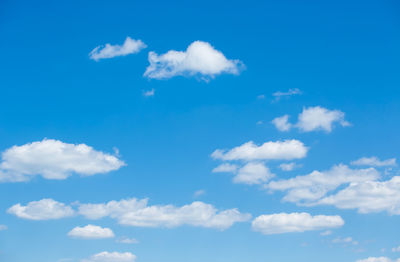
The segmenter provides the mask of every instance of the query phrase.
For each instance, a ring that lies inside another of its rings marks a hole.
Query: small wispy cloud
[[[5,225],[0,225],[0,231],[6,230],[9,228]]]
[[[205,194],[207,192],[204,190],[198,190],[194,192],[194,197],[199,197]]]
[[[133,238],[122,237],[118,239],[117,240],[116,242],[118,243],[129,244],[137,244],[140,242],[137,239]]]
[[[143,91],[143,96],[147,97],[151,97],[155,95],[155,90],[154,89],[150,89],[152,90]]]
[[[279,101],[282,97],[288,97],[290,96],[303,94],[301,90],[297,88],[292,88],[294,89],[290,89],[287,91],[286,92],[278,91],[272,94],[275,98],[275,101]]]
[[[115,57],[120,56],[124,56],[140,52],[140,51],[148,46],[145,43],[140,40],[136,40],[129,37],[128,36],[123,44],[124,45],[112,45],[108,43],[107,44],[98,46],[92,50],[89,54],[90,59],[97,61],[101,59],[106,59]]]

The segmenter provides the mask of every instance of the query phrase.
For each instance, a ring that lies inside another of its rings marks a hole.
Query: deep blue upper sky
[[[0,152],[4,152],[14,146],[20,146],[47,138],[70,144],[86,144],[95,150],[118,156],[126,165],[104,174],[86,177],[75,174],[64,180],[45,179],[39,173],[29,181],[0,183],[0,225],[6,225],[8,230],[0,230],[0,262],[40,262],[79,261],[101,252],[130,252],[136,255],[138,262],[262,262],[355,261],[369,257],[387,257],[396,260],[400,254],[390,250],[400,245],[399,216],[384,209],[365,213],[332,205],[302,206],[295,202],[282,201],[286,191],[270,191],[262,186],[232,182],[233,174],[211,172],[222,162],[210,156],[217,149],[231,149],[250,141],[258,145],[271,141],[299,140],[309,149],[306,157],[288,161],[259,159],[255,162],[267,165],[277,180],[306,175],[314,170],[325,171],[336,165],[343,164],[355,169],[368,168],[349,165],[353,161],[365,157],[376,157],[382,160],[399,158],[400,100],[400,4],[396,1],[381,0],[347,1],[172,1],[18,1],[1,0],[0,8]],[[239,212],[251,214],[253,218],[224,230],[187,225],[171,228],[120,225],[114,218],[106,217],[99,220],[90,220],[78,215],[61,219],[36,221],[15,216],[6,211],[15,204],[26,206],[29,202],[50,199],[78,208],[78,203],[101,203],[130,198],[149,198],[149,205],[173,205],[179,207],[199,201],[212,205],[219,210],[238,208]],[[200,76],[178,76],[167,79],[150,79],[143,75],[149,63],[148,54],[151,50],[161,55],[171,50],[183,51],[196,40],[208,42],[228,59],[238,59],[246,66],[237,74],[223,73],[204,81]],[[262,214],[306,212],[312,215],[341,216],[345,224],[333,230],[330,236],[321,236],[319,231],[265,235],[251,229],[251,221]],[[278,131],[270,121],[287,113],[292,124],[304,109],[317,106],[343,112],[350,125],[343,127],[337,122],[331,132],[320,130],[304,132],[295,127],[287,132]],[[142,41],[148,46],[138,53],[95,61],[89,58],[89,53],[97,46],[106,44],[121,45],[128,36]],[[111,228],[116,238],[89,240],[72,238],[66,235],[72,228],[90,224]],[[386,181],[399,174],[397,164],[389,167],[374,167],[380,174],[378,181]],[[298,88],[302,94],[283,97],[277,102],[272,93]],[[277,168],[283,162],[295,162],[298,168],[288,173]],[[125,244],[115,241],[123,236],[137,239],[139,244]],[[400,200],[388,200],[391,207],[399,208]],[[143,96],[144,92],[154,89],[154,96]],[[345,189],[350,182],[341,184],[335,190]],[[193,196],[197,190],[203,190],[203,195]],[[0,175],[5,166],[0,163]]]

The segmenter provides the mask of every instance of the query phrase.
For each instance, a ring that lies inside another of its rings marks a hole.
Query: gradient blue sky
[[[400,245],[399,215],[386,211],[360,213],[356,208],[344,209],[330,205],[304,206],[282,200],[286,192],[270,192],[261,185],[232,183],[233,174],[211,172],[222,162],[210,156],[217,149],[231,149],[252,140],[257,146],[269,141],[300,140],[309,150],[306,157],[292,161],[261,161],[276,175],[273,181],[308,174],[314,170],[325,171],[336,165],[343,164],[355,169],[368,168],[351,165],[352,161],[365,157],[375,157],[385,160],[399,157],[400,103],[400,4],[396,1],[383,0],[343,1],[172,1],[15,1],[3,0],[0,4],[0,138],[0,152],[47,138],[70,144],[86,144],[95,150],[114,155],[115,147],[120,152],[116,156],[127,164],[114,171],[87,177],[75,174],[64,180],[45,179],[39,175],[26,182],[0,182],[0,223],[8,228],[0,231],[0,262],[40,262],[79,261],[101,252],[131,252],[137,256],[136,262],[265,262],[354,261],[371,257],[387,257],[395,261],[400,255],[391,249]],[[221,210],[236,208],[241,212],[253,215],[249,221],[237,223],[225,230],[185,225],[173,228],[123,226],[110,217],[92,221],[81,216],[39,221],[20,218],[6,211],[12,206],[48,198],[64,203],[98,203],[131,198],[149,198],[149,205],[174,205],[179,207],[199,200]],[[208,42],[228,59],[238,59],[246,66],[237,74],[221,74],[204,81],[201,76],[178,76],[161,80],[144,77],[150,50],[162,55],[172,49],[184,51],[195,40]],[[340,216],[346,224],[336,228],[327,228],[333,232],[327,236],[320,235],[323,230],[267,235],[252,230],[251,221],[262,214],[306,212],[312,215]],[[350,126],[335,124],[331,132],[320,130],[305,132],[294,127],[288,132],[280,132],[270,121],[288,113],[293,124],[304,109],[317,106],[343,112]],[[88,54],[96,47],[107,43],[122,45],[127,36],[144,41],[147,47],[138,53],[95,61]],[[66,235],[72,228],[92,224],[113,229],[116,238],[90,240],[72,238]],[[387,167],[374,167],[382,176],[376,181],[386,181],[399,174],[398,165]],[[277,101],[273,93],[301,89],[301,94],[283,97]],[[288,173],[279,169],[280,163],[295,162],[299,167]],[[137,239],[138,244],[123,244],[116,241],[122,236]],[[334,243],[349,237],[358,243]],[[143,96],[145,92],[153,89],[154,96]],[[391,206],[398,209],[400,202],[398,198]],[[205,194],[194,196],[197,190],[203,190]],[[349,184],[343,184],[335,190],[345,189]]]

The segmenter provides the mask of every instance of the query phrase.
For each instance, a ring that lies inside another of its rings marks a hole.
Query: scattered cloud
[[[122,253],[116,252],[107,252],[105,251],[91,256],[89,259],[84,259],[80,261],[83,262],[132,262],[136,261],[136,256],[133,254],[129,252]]]
[[[400,259],[394,260],[391,259],[387,257],[369,257],[369,258],[358,260],[356,261],[359,262],[400,262]]]
[[[299,165],[294,162],[289,162],[291,163],[283,163],[279,165],[279,168],[284,171],[291,171],[299,167],[301,167],[301,165]]]
[[[313,216],[307,213],[278,213],[280,214],[262,215],[255,218],[252,223],[252,230],[260,232],[266,235],[273,234],[277,234],[293,232],[301,232],[315,230],[320,230],[328,228],[333,228],[340,227],[344,225],[343,219],[339,216],[329,216],[321,215]]]
[[[344,184],[354,183],[374,180],[380,177],[379,172],[373,168],[361,169],[352,169],[345,165],[340,164],[332,167],[330,170],[319,172],[321,171],[314,171],[307,175],[297,176],[293,178],[274,181],[271,181],[265,188],[274,191],[286,191],[286,194],[283,199],[284,201],[293,202],[302,205],[314,205],[329,192],[334,190]]]
[[[83,204],[79,206],[79,213],[89,219],[98,219],[104,217],[110,217],[116,219],[120,224],[124,225],[140,227],[164,227],[171,228],[183,225],[188,225],[201,227],[212,228],[223,230],[231,227],[234,223],[247,221],[251,218],[251,214],[242,214],[236,209],[232,209],[219,211],[212,205],[197,201],[190,204],[179,207],[171,205],[160,205],[148,206],[148,200],[144,199],[140,200],[134,198],[120,201],[111,201],[107,203],[99,204]]]
[[[265,95],[263,94],[259,95],[258,94],[257,99],[265,99]]]
[[[76,227],[71,230],[68,234],[69,237],[87,239],[97,239],[112,238],[115,236],[113,232],[110,228],[103,228],[99,226],[89,224],[89,225],[82,227]]]
[[[90,59],[97,61],[101,59],[106,59],[115,57],[120,56],[124,56],[140,52],[143,49],[147,47],[141,40],[136,40],[129,37],[128,36],[122,46],[120,45],[112,45],[108,43],[103,46],[98,46],[92,50],[89,54]]]
[[[285,116],[275,118],[271,121],[274,126],[280,131],[289,131],[293,125],[288,122],[289,116],[290,115],[283,115]]]
[[[228,160],[243,160],[247,161],[258,160],[286,160],[303,158],[306,156],[308,149],[301,141],[296,140],[292,140],[278,141],[274,142],[270,141],[263,144],[259,146],[255,144],[251,141],[227,151],[225,150],[218,149],[213,152],[211,156],[215,159]]]
[[[212,172],[216,173],[233,172],[231,173],[235,172],[239,168],[238,165],[227,163],[223,163],[213,169]]]
[[[0,182],[14,182],[29,181],[33,176],[39,175],[46,179],[58,179],[56,180],[66,179],[74,173],[84,176],[89,176],[102,173],[106,173],[111,171],[116,170],[126,164],[115,156],[95,150],[91,147],[84,144],[70,144],[64,143],[58,140],[48,139],[44,140],[30,143],[20,146],[13,146],[2,153],[2,161],[0,164]]]
[[[345,115],[342,111],[336,110],[331,110],[318,106],[314,107],[303,108],[303,112],[298,116],[298,122],[296,125],[300,130],[304,132],[308,132],[318,130],[323,130],[327,132],[331,132],[331,131],[335,122],[339,123],[342,126],[348,126],[351,124],[344,120]]]
[[[25,206],[23,206],[19,203],[9,208],[7,211],[10,214],[12,214],[20,218],[31,220],[45,220],[58,219],[73,216],[75,213],[71,207],[64,204],[56,201],[52,199],[41,199],[43,200],[30,202]]]
[[[144,76],[156,79],[166,79],[178,76],[199,76],[206,80],[214,78],[215,76],[223,73],[232,74],[239,74],[240,70],[244,67],[241,61],[237,60],[230,60],[225,57],[223,53],[217,50],[207,42],[199,41],[195,41],[189,45],[186,51],[179,51],[171,50],[164,54],[159,55],[154,52],[150,52],[148,58],[150,64],[145,71]]]
[[[150,90],[148,90],[143,92],[143,96],[147,97],[151,97],[155,95],[155,91],[154,88]]]
[[[331,230],[327,230],[322,232],[319,234],[322,236],[328,236],[332,234],[332,231]]]
[[[5,225],[0,225],[0,231],[3,231],[8,229],[9,228]]]
[[[279,101],[282,97],[289,97],[294,95],[298,95],[302,94],[301,90],[300,90],[297,88],[292,88],[294,89],[290,89],[286,92],[276,91],[278,92],[273,93],[274,98],[275,96],[275,101]]]
[[[339,237],[334,239],[333,238],[332,243],[337,244],[347,244],[358,245],[358,241],[353,240],[352,237],[348,237],[342,238]]]
[[[235,175],[233,179],[234,184],[235,183],[239,183],[252,185],[253,184],[259,184],[264,183],[271,179],[271,178],[275,176],[263,163],[251,162],[250,162],[241,167]]]
[[[194,197],[199,197],[205,194],[207,192],[204,190],[198,190],[194,192]]]
[[[400,246],[392,248],[392,252],[400,252]]]
[[[133,238],[122,237],[116,241],[117,243],[130,244],[137,244],[140,242],[137,239]]]
[[[393,158],[385,160],[380,160],[376,157],[364,157],[357,160],[351,162],[352,165],[365,166],[383,167],[392,166],[396,166],[396,158]]]
[[[369,180],[365,181],[353,182],[347,187],[332,195],[323,198],[317,201],[314,205],[332,205],[341,209],[357,209],[359,213],[373,213],[385,211],[393,215],[400,215],[400,176],[393,176],[390,180],[384,181],[375,181]]]

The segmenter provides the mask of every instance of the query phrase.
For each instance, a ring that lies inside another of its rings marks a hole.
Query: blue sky
[[[0,153],[0,261],[11,262],[205,262],[247,261],[258,262],[326,261],[395,262],[399,257],[400,173],[398,168],[400,94],[399,89],[400,4],[395,1],[229,1],[173,1],[5,1],[0,2],[0,88]]]

